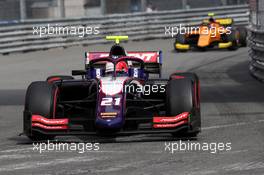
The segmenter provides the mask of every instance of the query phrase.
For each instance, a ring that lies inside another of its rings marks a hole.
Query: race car
[[[33,140],[43,140],[52,139],[56,136],[63,135],[87,135],[110,136],[142,134],[170,133],[174,136],[195,137],[201,130],[200,99],[200,95],[199,78],[195,73],[181,72],[172,73],[168,79],[161,79],[162,55],[162,51],[135,51],[127,52],[119,43],[120,40],[128,39],[128,36],[108,36],[107,39],[117,41],[108,52],[85,52],[85,70],[73,70],[71,76],[65,75],[57,75],[48,77],[46,81],[40,81],[32,82],[27,89],[24,110],[24,134]],[[152,78],[159,74],[159,78]]]
[[[247,32],[245,27],[237,27],[233,26],[233,18],[214,19],[214,13],[208,13],[209,19],[204,20],[200,26],[188,27],[188,30],[179,32],[176,36],[174,47],[176,51],[186,51],[192,48],[197,48],[204,51],[208,48],[212,48],[216,47],[222,49],[236,50],[239,47],[244,47],[248,44],[246,43],[247,39]]]

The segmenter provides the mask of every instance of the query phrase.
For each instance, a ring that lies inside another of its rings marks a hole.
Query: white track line
[[[54,166],[62,164],[84,162],[90,162],[96,160],[98,160],[98,158],[90,158],[82,156],[83,157],[74,157],[70,158],[56,159],[49,161],[29,161],[22,163],[15,164],[9,165],[0,166],[0,172],[13,171],[27,169],[35,169],[40,167],[49,166]]]
[[[0,151],[2,153],[16,152],[19,152],[23,151],[23,152],[32,150],[31,146],[30,148],[26,148],[12,149],[4,150]]]
[[[229,171],[241,171],[260,169],[264,169],[264,163],[262,162],[240,162],[233,164],[223,167],[224,170]]]
[[[11,155],[0,155],[0,160],[6,159],[4,160],[9,159],[18,159],[29,158],[32,156],[30,155],[26,155],[18,154],[15,154]]]
[[[256,123],[260,123],[264,122],[264,120],[258,120],[254,122],[242,122],[230,124],[222,125],[210,126],[206,127],[202,127],[202,130],[205,130],[218,129],[229,127],[239,126],[248,125]]]

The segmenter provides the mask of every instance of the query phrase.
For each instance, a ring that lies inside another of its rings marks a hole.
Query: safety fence
[[[51,20],[27,20],[22,22],[5,24],[0,24],[0,54],[7,54],[13,52],[40,50],[58,47],[68,47],[76,45],[81,45],[86,46],[92,44],[106,43],[107,41],[104,39],[106,35],[128,35],[130,40],[156,39],[157,38],[168,38],[172,36],[168,35],[165,35],[165,26],[179,26],[181,23],[183,26],[190,25],[199,25],[203,19],[206,19],[209,12],[214,12],[217,18],[233,18],[235,22],[235,25],[248,25],[249,21],[249,9],[248,5],[240,5],[238,6],[225,6],[210,8],[204,8],[184,10],[163,11],[148,13],[144,13],[120,14],[101,16],[103,17],[61,19]],[[69,26],[78,28],[83,27],[92,27],[97,28],[99,32],[95,34],[84,34],[83,36],[65,34],[45,35],[41,36],[34,30],[44,26],[45,27],[65,27]]]
[[[249,68],[252,75],[258,79],[264,81],[264,31],[263,29],[261,30],[252,26],[248,28],[249,30],[249,34],[248,41],[250,49],[249,53],[251,61],[250,64]]]

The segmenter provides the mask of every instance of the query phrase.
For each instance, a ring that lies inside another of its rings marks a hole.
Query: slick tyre
[[[195,96],[194,100],[195,106],[196,111],[195,114],[196,115],[200,116],[200,81],[198,76],[197,75],[197,74],[190,72],[179,72],[171,74],[170,78],[168,79],[170,80],[181,79],[185,78],[183,79],[190,79],[192,83],[192,87],[193,87],[195,92],[193,92],[194,96]]]
[[[236,50],[237,50],[239,46],[238,47],[239,43],[239,31],[234,29],[232,29],[230,34],[226,36],[228,37],[227,38],[228,42],[232,42],[232,46],[229,47],[228,50],[233,50],[231,51]]]
[[[182,34],[178,33],[176,36],[176,38],[174,44],[174,49],[179,52],[186,52],[186,50],[178,49],[176,46],[176,44],[186,44],[186,38],[184,34]]]
[[[242,27],[240,27],[238,28],[239,36],[239,43],[241,47],[246,47],[247,45],[247,32],[246,28]]]
[[[179,79],[175,80],[173,79],[169,81],[167,86],[166,89],[166,115],[169,116],[174,116],[179,114],[183,112],[191,112],[193,107],[193,104],[192,83],[190,79]]]
[[[189,78],[185,78],[183,79],[171,79],[168,83],[166,90],[166,115],[169,116],[174,116],[179,114],[183,112],[192,112],[194,107],[194,100],[193,84],[191,79]],[[189,132],[187,128],[186,130],[180,130],[182,131],[171,133],[175,137],[196,137],[199,131],[195,132]]]
[[[58,96],[58,88],[55,86],[44,81],[39,81],[31,83],[27,90],[25,104],[25,111],[29,111],[32,114],[36,115],[40,115],[46,118],[51,118],[55,116],[56,108],[56,104]],[[27,135],[30,139],[34,141],[41,140],[50,140],[54,138],[56,136],[51,136],[45,135],[41,133],[36,132],[32,132],[32,133]],[[27,123],[26,125],[31,125],[31,123]],[[30,120],[23,120],[26,121],[32,121]],[[23,116],[26,117],[30,117],[28,116]]]

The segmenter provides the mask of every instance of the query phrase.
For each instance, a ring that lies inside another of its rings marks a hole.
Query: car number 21
[[[110,106],[114,105],[115,106],[119,106],[120,104],[121,98],[117,97],[116,98],[114,97],[110,97],[108,98],[102,98],[101,105],[102,106]]]

